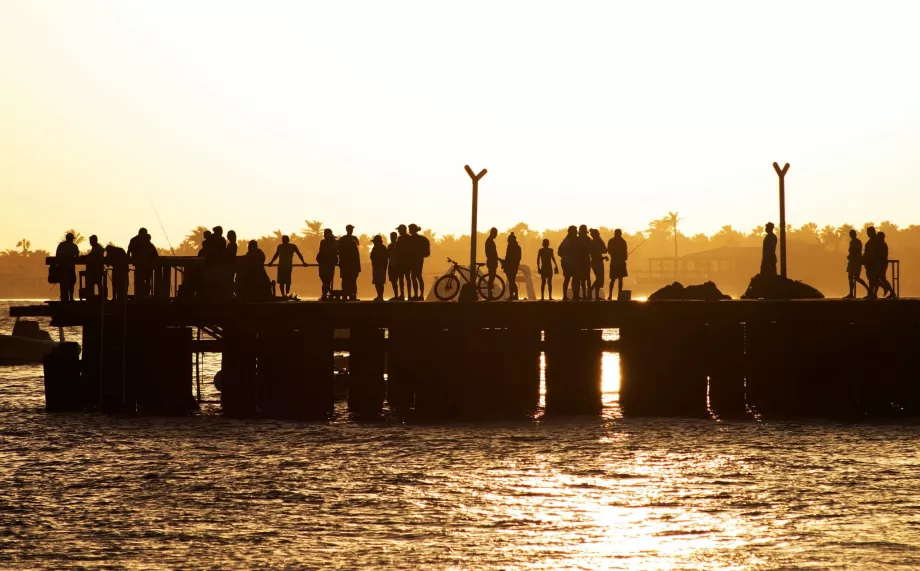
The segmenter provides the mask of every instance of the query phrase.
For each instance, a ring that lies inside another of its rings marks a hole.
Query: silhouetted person
[[[398,264],[397,268],[400,276],[401,296],[406,298],[411,299],[412,295],[411,266],[411,260],[413,256],[414,245],[412,242],[412,238],[407,232],[407,226],[401,223],[396,229],[398,233],[396,244]]]
[[[389,260],[389,253],[387,248],[383,243],[383,238],[379,235],[375,235],[372,241],[373,247],[370,254],[370,258],[372,267],[372,280],[376,290],[377,294],[373,301],[384,301],[384,290],[387,279],[387,272]]]
[[[879,265],[878,260],[878,248],[879,242],[876,230],[872,225],[866,229],[867,239],[863,256],[863,264],[865,267],[869,285],[869,291],[866,298],[872,299],[876,298],[880,283],[878,272]]]
[[[489,295],[492,295],[494,280],[497,272],[499,261],[495,239],[498,234],[498,229],[494,227],[490,229],[489,235],[485,242],[486,267],[488,275],[488,281]],[[478,271],[478,268],[471,268],[471,282],[475,288],[478,277],[475,273]]]
[[[205,255],[206,260],[212,263],[217,264],[223,263],[226,258],[226,254],[227,242],[223,235],[223,231],[222,227],[218,225],[213,228],[213,232],[210,238],[210,245]]]
[[[336,239],[331,229],[324,229],[324,237],[320,244],[318,252],[316,256],[316,261],[319,267],[319,274],[322,284],[322,295],[319,301],[324,301],[330,299],[333,289],[333,282],[336,266],[338,262],[338,252]]]
[[[856,230],[852,229],[849,232],[850,241],[847,260],[847,270],[849,286],[849,294],[845,297],[851,299],[856,297],[856,284],[859,283],[866,289],[867,295],[869,292],[869,285],[861,279],[861,272],[863,260],[862,242],[858,239]]]
[[[392,286],[394,295],[391,301],[405,299],[404,287],[405,287],[404,277],[399,265],[400,264],[399,255],[397,244],[398,236],[397,232],[390,232],[390,242],[388,246],[388,274],[389,280]]]
[[[590,281],[591,263],[591,253],[592,245],[588,230],[586,225],[580,225],[578,232],[578,236],[576,252],[576,261],[578,278],[576,281],[576,292],[574,299],[591,299]]]
[[[619,299],[623,288],[623,280],[628,274],[627,269],[628,247],[620,229],[616,229],[614,233],[614,237],[609,240],[607,244],[607,249],[610,260],[610,270],[609,274],[610,280],[608,295],[607,300],[613,300],[613,292],[615,284],[618,284],[617,299]]]
[[[204,257],[209,255],[209,251],[213,244],[212,239],[212,232],[209,230],[205,230],[202,235],[203,237],[202,242],[197,253],[198,257]]]
[[[763,241],[762,250],[762,258],[760,274],[764,276],[777,276],[777,258],[776,254],[777,238],[774,232],[774,223],[768,222],[765,226],[765,230],[766,234]]]
[[[265,254],[259,249],[256,240],[249,240],[247,252],[240,263],[239,272],[239,293],[241,298],[246,301],[264,301],[272,298],[271,282],[265,270]]]
[[[130,263],[133,264],[135,273],[134,284],[134,290],[135,296],[140,298],[149,296],[151,293],[151,286],[153,271],[153,266],[156,256],[156,251],[154,247],[151,254],[152,243],[149,234],[145,228],[140,228],[137,235],[130,240],[127,252]]]
[[[553,301],[552,290],[552,284],[553,276],[559,272],[553,249],[550,246],[550,242],[547,238],[542,241],[543,247],[539,250],[537,260],[537,268],[538,272],[541,277],[541,300],[545,300],[545,294],[547,287],[549,291],[549,299]]]
[[[234,230],[230,230],[227,234],[226,259],[230,263],[234,262],[237,256],[238,252],[237,236]]]
[[[302,265],[306,267],[306,262],[296,245],[290,243],[290,238],[286,235],[282,235],[282,243],[277,246],[276,251],[268,265],[272,266],[277,259],[279,261],[276,280],[280,287],[282,297],[288,297],[290,294],[292,279],[293,258],[295,254],[300,260]]]
[[[425,295],[423,273],[424,259],[430,256],[430,241],[423,235],[419,234],[420,228],[415,224],[410,224],[408,228],[410,233],[412,248],[411,247],[412,256],[410,266],[410,276],[412,283],[412,289],[413,295],[411,299],[418,301],[422,301]]]
[[[89,299],[94,299],[97,295],[102,298],[106,298],[104,265],[105,261],[104,257],[105,253],[104,248],[98,243],[98,239],[96,235],[89,236],[90,249],[84,258],[86,265],[86,273],[85,273],[87,293]]]
[[[60,288],[60,300],[63,302],[70,302],[74,301],[74,289],[77,281],[75,265],[80,254],[78,248],[75,243],[75,237],[73,233],[67,233],[64,241],[60,243],[57,247],[55,255],[55,260],[57,267],[57,277]]]
[[[592,272],[595,278],[590,288],[589,298],[593,295],[594,299],[599,300],[603,299],[602,294],[604,285],[605,265],[607,249],[604,242],[597,229],[590,229],[591,240],[590,260]]]
[[[884,232],[878,232],[877,237],[878,243],[876,253],[878,284],[881,287],[888,298],[897,297],[891,284],[887,279],[888,258],[889,254],[888,246],[885,240],[886,237]]]
[[[231,296],[235,291],[235,278],[237,258],[238,251],[237,236],[234,230],[230,230],[227,234],[227,244],[224,263],[225,263],[224,279]]]
[[[505,257],[502,265],[508,281],[509,295],[509,300],[519,300],[517,283],[516,279],[519,268],[522,255],[521,248],[517,241],[516,235],[512,232],[508,235]]]
[[[578,241],[577,228],[573,225],[568,228],[567,235],[560,244],[558,248],[564,278],[563,287],[564,294],[563,301],[568,301],[568,290],[570,282],[576,278],[577,268],[577,259]],[[573,300],[578,300],[577,286],[573,286]]]
[[[105,264],[112,268],[112,299],[115,301],[123,301],[127,300],[129,267],[129,259],[128,255],[124,249],[113,245],[105,246]]]
[[[339,264],[342,283],[342,294],[344,299],[351,300],[357,300],[357,280],[361,270],[360,259],[359,241],[353,234],[354,226],[346,225],[346,235],[339,238],[338,245]]]

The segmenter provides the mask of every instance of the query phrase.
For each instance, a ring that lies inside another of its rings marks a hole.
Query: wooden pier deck
[[[545,356],[546,414],[597,413],[600,409],[600,355],[611,348],[621,353],[621,406],[626,415],[749,417],[866,416],[906,416],[920,413],[920,299],[877,300],[762,300],[615,302],[317,302],[209,303],[151,299],[125,303],[103,302],[51,303],[10,308],[14,317],[50,316],[53,326],[83,327],[83,356],[63,353],[45,365],[48,408],[98,407],[104,410],[165,412],[187,410],[191,393],[191,354],[201,350],[222,352],[222,403],[227,414],[310,418],[332,413],[333,351],[349,350],[349,408],[358,414],[377,415],[386,403],[397,414],[431,417],[514,417],[533,413],[538,399],[541,353]],[[221,339],[209,348],[192,342],[196,327]],[[604,343],[599,330],[611,328],[621,331],[617,346]],[[336,340],[335,330],[348,329],[347,341]]]

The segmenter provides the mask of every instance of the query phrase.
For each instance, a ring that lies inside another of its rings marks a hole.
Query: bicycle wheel
[[[481,298],[490,301],[501,299],[505,292],[506,285],[504,280],[500,276],[491,274],[485,274],[478,279],[477,290]],[[492,287],[489,286],[489,282],[490,276],[492,279]]]
[[[459,295],[460,289],[460,281],[454,274],[450,274],[440,277],[436,282],[434,288],[435,296],[442,301],[450,301]]]

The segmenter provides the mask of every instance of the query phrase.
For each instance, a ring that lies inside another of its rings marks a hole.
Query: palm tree
[[[70,229],[65,231],[65,235],[59,240],[62,242],[66,241],[66,234],[73,234],[74,238],[74,244],[79,245],[85,241],[85,237],[74,229]]]
[[[826,225],[821,229],[819,233],[821,241],[824,243],[825,247],[830,247],[832,243],[834,246],[833,250],[836,252],[839,248],[839,244],[841,237],[836,227],[830,225]]]
[[[22,249],[22,254],[24,255],[28,254],[31,243],[27,238],[22,238],[15,246]]]
[[[197,250],[203,246],[204,238],[204,233],[210,230],[204,226],[197,226],[184,240],[192,250]]]
[[[324,224],[320,221],[314,220],[305,220],[305,228],[301,230],[301,234],[306,238],[313,237],[321,237],[323,232],[322,225]]]

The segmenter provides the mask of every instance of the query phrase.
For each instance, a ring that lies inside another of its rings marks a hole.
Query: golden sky
[[[685,232],[713,232],[726,222],[746,230],[778,217],[773,161],[789,162],[787,210],[789,223],[919,222],[920,151],[919,4],[908,2],[572,2],[386,2],[0,1],[0,250],[25,237],[49,249],[69,227],[122,244],[142,225],[150,229],[158,246],[167,246],[153,211],[154,204],[173,246],[198,223],[235,228],[241,236],[302,229],[304,219],[320,219],[339,233],[350,222],[362,233],[387,231],[401,222],[415,222],[444,234],[469,232],[469,180],[462,165],[490,169],[480,185],[480,227],[508,227],[523,220],[538,228],[584,223],[638,229],[669,211],[680,211]]]

